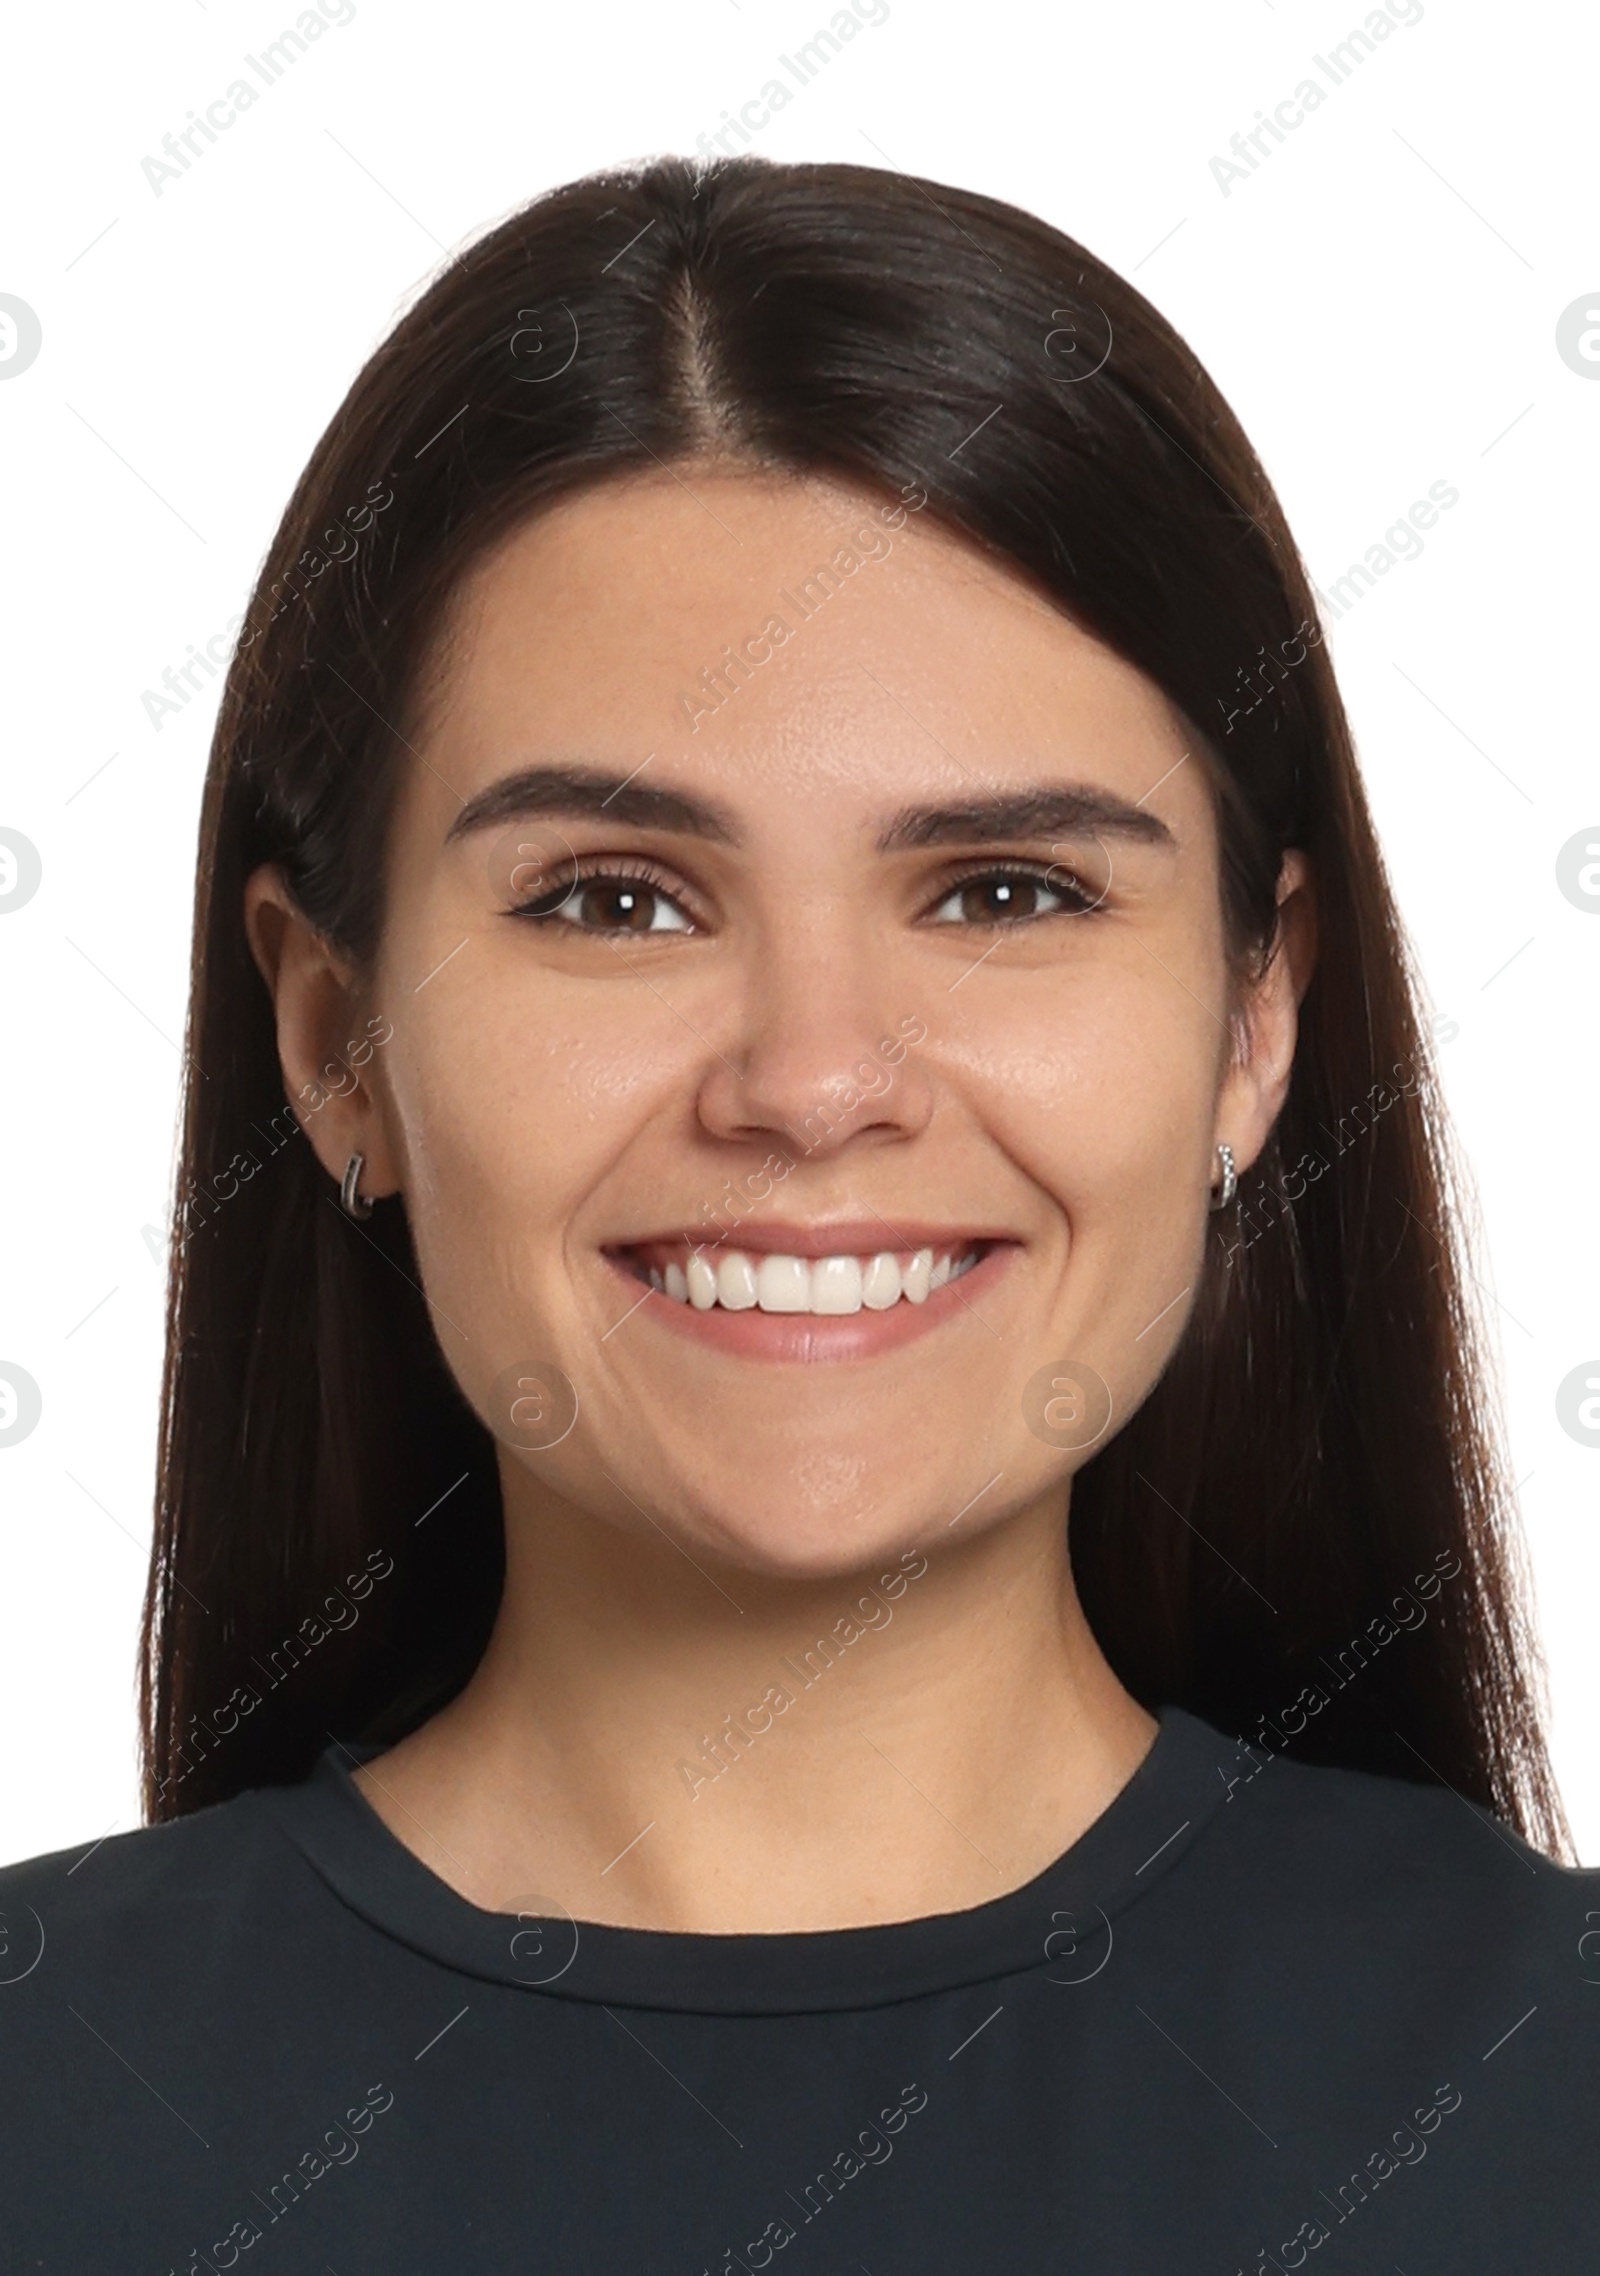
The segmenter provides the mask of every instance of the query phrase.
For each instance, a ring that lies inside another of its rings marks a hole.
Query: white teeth
[[[758,1302],[758,1286],[756,1273],[748,1257],[740,1252],[725,1252],[716,1269],[717,1300],[725,1309],[738,1310],[754,1308]]]
[[[718,1305],[731,1311],[758,1308],[767,1313],[839,1316],[890,1309],[902,1299],[918,1305],[948,1282],[971,1270],[978,1260],[976,1249],[957,1255],[925,1248],[910,1254],[883,1251],[865,1260],[849,1254],[810,1259],[779,1253],[689,1252],[686,1262],[647,1267],[649,1284],[669,1299],[703,1311]]]
[[[894,1254],[883,1251],[872,1258],[863,1276],[862,1301],[867,1308],[877,1310],[890,1308],[899,1301],[901,1289],[901,1274],[898,1260]]]
[[[843,1315],[859,1312],[863,1302],[863,1277],[859,1260],[847,1255],[816,1260],[810,1268],[810,1309],[816,1314]]]
[[[804,1259],[788,1255],[768,1253],[762,1255],[755,1274],[756,1300],[762,1310],[771,1313],[795,1313],[810,1310],[810,1271]]]

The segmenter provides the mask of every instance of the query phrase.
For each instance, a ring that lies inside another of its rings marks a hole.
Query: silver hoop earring
[[[341,1204],[353,1219],[361,1220],[371,1216],[373,1205],[372,1199],[360,1195],[357,1189],[364,1163],[364,1156],[356,1151],[349,1156],[341,1185]]]
[[[1227,1143],[1219,1143],[1216,1149],[1222,1168],[1221,1185],[1212,1189],[1211,1208],[1213,1212],[1225,1209],[1232,1201],[1237,1188],[1237,1179],[1233,1151]]]

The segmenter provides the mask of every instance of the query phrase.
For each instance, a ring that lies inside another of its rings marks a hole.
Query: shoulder
[[[125,1954],[133,1937],[148,1948],[178,1948],[236,1906],[242,1896],[282,1877],[291,1854],[256,1789],[182,1817],[43,1854],[0,1868],[0,1984],[18,1981],[53,1943],[70,1948],[81,1964],[114,1947]]]
[[[253,1843],[271,1841],[271,1828],[261,1805],[266,1789],[254,1788],[171,1820],[135,1828],[0,1866],[0,1893],[16,1897],[54,1889],[75,1881],[80,1889],[117,1890],[130,1899],[162,1890],[175,1878],[229,1872]],[[91,1881],[82,1877],[91,1864],[95,1868]]]
[[[1378,1973],[1475,1961],[1479,1973],[1525,1975],[1577,1993],[1581,1985],[1600,1986],[1600,1869],[1564,1864],[1541,1852],[1504,1820],[1445,1786],[1245,1750],[1219,1733],[1218,1781],[1224,1792],[1199,1849],[1220,1901],[1235,1903],[1270,1942],[1276,1930],[1301,1946],[1322,1941],[1349,1957],[1355,1945]]]
[[[1388,1856],[1393,1865],[1465,1871],[1474,1883],[1481,1877],[1472,1860],[1482,1861],[1490,1879],[1506,1869],[1561,1880],[1573,1888],[1600,1886],[1600,1869],[1562,1864],[1535,1847],[1505,1820],[1444,1784],[1247,1750],[1224,1739],[1237,1761],[1239,1799],[1248,1800],[1262,1830],[1296,1842],[1328,1858]]]

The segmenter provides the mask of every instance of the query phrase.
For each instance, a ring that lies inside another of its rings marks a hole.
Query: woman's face
[[[1283,975],[1229,998],[1212,809],[1201,765],[1163,696],[1002,566],[936,525],[912,487],[902,502],[824,481],[692,465],[613,480],[541,515],[488,556],[458,592],[442,671],[395,806],[382,950],[358,1010],[393,1032],[310,1131],[332,1174],[359,1147],[370,1194],[402,1190],[439,1342],[466,1394],[497,1438],[512,1507],[550,1495],[625,1533],[659,1527],[692,1553],[781,1577],[852,1571],[913,1545],[955,1542],[1040,1499],[1117,1430],[1153,1384],[1182,1330],[1199,1276],[1217,1140],[1249,1162],[1278,1110],[1293,1043],[1295,998]]]

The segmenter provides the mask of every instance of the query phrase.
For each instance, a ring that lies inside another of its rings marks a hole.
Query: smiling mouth
[[[648,1241],[612,1249],[613,1259],[639,1281],[675,1303],[696,1310],[838,1317],[925,1303],[930,1295],[971,1272],[998,1243],[974,1238],[952,1245],[810,1255],[778,1251],[705,1246],[686,1240]]]

